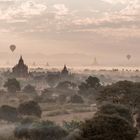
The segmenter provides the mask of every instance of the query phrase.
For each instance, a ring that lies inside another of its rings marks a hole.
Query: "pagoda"
[[[61,75],[64,76],[68,76],[69,74],[69,72],[66,65],[64,65],[64,67],[62,71],[61,70]]]
[[[18,64],[13,67],[12,72],[14,76],[19,77],[25,78],[29,75],[28,71],[28,67],[25,63],[24,65],[24,61],[22,57],[22,55],[19,60]]]

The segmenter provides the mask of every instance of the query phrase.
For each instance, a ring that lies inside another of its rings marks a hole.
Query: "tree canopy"
[[[83,125],[81,129],[81,133],[79,138],[76,139],[79,140],[134,140],[137,134],[137,130],[127,121],[123,119],[117,115],[100,115],[96,116],[91,119],[86,121]]]
[[[40,107],[37,102],[33,101],[26,101],[28,102],[21,103],[18,108],[18,111],[20,115],[25,115],[34,116],[41,117],[42,112]]]
[[[5,82],[4,87],[6,87],[9,93],[16,93],[16,92],[21,90],[20,84],[19,81],[17,81],[14,77],[13,79],[9,79]]]

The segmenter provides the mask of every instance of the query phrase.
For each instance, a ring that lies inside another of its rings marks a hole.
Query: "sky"
[[[84,64],[89,61],[95,57],[99,59],[100,63],[117,64],[122,64],[126,62],[125,58],[127,54],[131,54],[132,56],[133,65],[139,65],[140,39],[140,0],[0,0],[0,53],[9,53],[9,44],[15,44],[17,48],[15,53],[20,54],[27,56],[29,55],[31,59],[37,59],[41,55],[46,55],[46,57],[51,55],[55,58],[54,54],[58,54],[56,58],[60,58],[60,54],[62,54],[61,63],[70,63],[71,58],[67,58],[67,54],[72,57],[72,56],[77,54],[79,57],[79,59],[86,55],[86,60]],[[81,61],[76,62],[82,64],[82,58]],[[50,61],[53,57],[49,57]]]

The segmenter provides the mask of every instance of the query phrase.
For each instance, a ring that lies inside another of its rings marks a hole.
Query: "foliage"
[[[26,124],[30,124],[34,122],[37,122],[38,120],[39,119],[33,116],[28,116],[23,118],[22,118],[20,122],[22,125]]]
[[[76,129],[74,131],[70,132],[68,136],[63,139],[64,140],[77,140],[75,139],[79,138],[80,134],[80,130]]]
[[[10,122],[14,122],[18,121],[18,116],[17,109],[13,107],[6,105],[4,105],[0,107],[0,119],[3,120]]]
[[[61,89],[66,89],[64,90],[69,89],[75,89],[76,88],[76,84],[69,81],[62,81],[64,82],[60,82],[57,86],[56,88]]]
[[[30,85],[25,86],[23,90],[23,92],[30,94],[36,94],[36,90],[35,87],[29,84]]]
[[[51,88],[55,87],[60,79],[60,75],[54,74],[48,74],[46,79],[47,83]]]
[[[81,133],[79,138],[76,139],[78,140],[134,140],[136,136],[137,132],[137,131],[129,122],[125,120],[121,117],[114,115],[98,115],[91,119],[86,121],[83,125],[81,129]]]
[[[97,89],[101,86],[100,81],[97,77],[95,77],[89,76],[87,80],[86,81],[81,83],[79,86],[79,94],[85,95],[89,95],[97,92]]]
[[[81,127],[83,122],[81,121],[71,120],[73,121],[67,122],[68,121],[63,121],[63,127],[69,132],[71,132],[77,129],[81,129],[79,128]]]
[[[71,96],[71,97],[69,102],[72,103],[80,103],[80,104],[84,103],[84,101],[82,97],[78,95],[75,95]]]
[[[7,88],[8,92],[11,93],[16,93],[16,92],[21,90],[20,84],[14,77],[13,79],[9,79],[5,82],[4,87]]]
[[[58,99],[59,103],[64,104],[67,100],[67,95],[63,94],[61,95],[59,95]]]
[[[140,128],[140,114],[138,113],[136,117],[136,122],[137,122],[136,126],[139,130]]]
[[[126,120],[132,123],[133,123],[133,119],[131,113],[131,112],[128,108],[123,105],[109,103],[105,103],[107,104],[102,104],[104,105],[100,106],[96,114],[100,114],[113,115],[117,115],[124,118]]]
[[[47,97],[47,94],[43,94],[39,96],[36,96],[34,99],[34,100],[41,103],[56,103],[56,99],[55,99],[51,96],[48,95]]]
[[[97,77],[95,77],[89,76],[87,80],[86,81],[87,87],[90,88],[95,88],[95,89],[101,86],[100,81]]]
[[[38,96],[38,95],[35,97],[35,101],[43,103],[56,103],[56,99],[52,97],[53,91],[50,89],[45,89],[41,91],[41,95]]]
[[[42,112],[40,107],[37,102],[33,101],[26,101],[28,102],[21,103],[18,108],[18,111],[20,115],[28,115],[31,116],[29,115],[34,116],[41,117]]]
[[[60,140],[65,137],[67,136],[67,132],[64,129],[50,121],[42,121],[40,122],[35,122],[28,124],[22,125],[22,124],[16,127],[15,132],[15,137],[19,139],[23,139],[26,138],[24,139],[35,140]]]
[[[129,81],[120,81],[116,83],[105,87],[101,90],[101,93],[98,99],[99,102],[107,101],[118,104],[118,103],[123,104],[129,107],[134,111],[138,108],[140,108],[140,83],[136,83]]]

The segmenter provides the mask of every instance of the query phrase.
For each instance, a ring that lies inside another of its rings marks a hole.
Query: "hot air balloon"
[[[11,46],[10,44],[10,49],[13,53],[15,51],[16,47],[16,46],[12,44]]]
[[[130,60],[132,56],[129,54],[126,56],[128,60]]]

